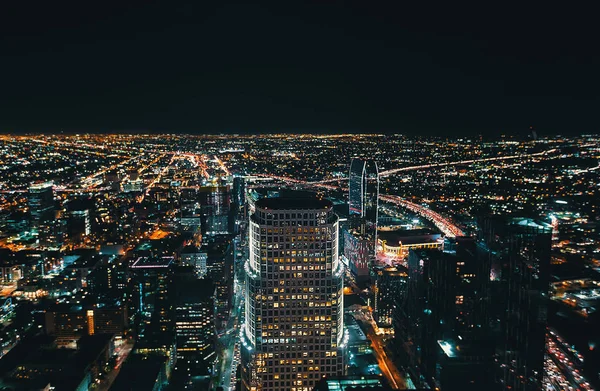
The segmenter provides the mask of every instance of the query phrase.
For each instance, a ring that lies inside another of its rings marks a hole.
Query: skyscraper
[[[349,215],[365,218],[367,224],[376,226],[378,214],[379,178],[377,164],[372,160],[364,160],[355,158],[351,161],[349,177]]]
[[[55,217],[53,186],[53,182],[45,182],[41,183],[32,183],[29,187],[28,198],[28,202],[30,218],[30,228],[32,232],[37,233],[40,238],[40,242],[44,243],[51,234],[53,229],[53,224]]]
[[[303,197],[266,198],[256,201],[254,214],[250,217],[249,241],[250,245],[250,256],[245,265],[246,279],[245,323],[241,331],[242,349],[242,389],[257,391],[310,391],[322,376],[336,376],[344,374],[343,275],[342,263],[338,261],[338,218],[333,212],[333,205],[329,201]]]
[[[413,380],[418,387],[425,384],[432,385],[432,381],[435,375],[438,350],[438,340],[442,338],[444,332],[455,315],[454,299],[455,295],[456,269],[456,258],[450,254],[435,250],[411,250],[408,259],[408,276],[406,292],[403,303],[398,303],[394,321],[394,327],[398,346],[407,359],[408,368]]]
[[[366,260],[356,259],[352,262],[355,257],[346,255],[352,265],[364,264],[366,273],[356,273],[360,267],[354,267],[353,272],[357,277],[362,278],[369,275],[369,268],[376,255],[377,233],[378,206],[379,186],[378,168],[375,162],[371,160],[363,160],[355,158],[351,161],[349,184],[349,205],[350,227],[348,233],[355,238],[355,243],[362,243],[367,245]],[[345,246],[349,244],[344,237]]]
[[[405,294],[408,276],[407,269],[401,266],[395,267],[380,267],[376,272],[374,295],[374,318],[379,327],[390,327],[392,324],[393,312],[396,306],[396,301]]]
[[[496,346],[496,359],[498,363],[498,380],[504,388],[527,391],[541,389],[542,384],[547,318],[548,297],[550,274],[552,228],[550,224],[527,218],[510,218],[508,219],[486,219],[481,222],[479,257],[492,265],[496,287],[495,302],[492,308],[497,310],[494,315],[499,333]]]
[[[367,225],[367,229],[372,232],[376,243],[377,238],[376,235],[377,231],[378,209],[379,185],[379,179],[378,168],[376,162],[372,160],[366,160],[363,177],[364,185],[363,210],[363,216],[365,219]]]
[[[364,188],[364,182],[363,177],[365,165],[364,161],[358,158],[353,158],[351,162],[349,176],[349,215],[363,217]]]

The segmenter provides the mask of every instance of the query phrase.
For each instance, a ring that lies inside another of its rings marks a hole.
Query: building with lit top
[[[33,183],[29,186],[28,193],[28,203],[30,219],[30,229],[33,234],[37,235],[39,242],[42,246],[46,246],[52,244],[55,234],[55,212],[53,182],[44,182],[42,183]]]
[[[245,265],[246,279],[245,322],[241,330],[242,352],[242,389],[257,391],[310,391],[323,376],[339,376],[345,373],[344,354],[345,339],[343,316],[343,267],[338,258],[338,218],[333,212],[332,202],[309,197],[294,197],[264,198],[255,202],[255,210],[250,219],[249,235],[250,255]]]
[[[377,238],[378,205],[379,191],[379,177],[377,164],[372,160],[364,160],[355,158],[351,161],[349,177],[349,218],[354,221],[355,228],[360,228],[361,233],[370,235],[376,244]]]

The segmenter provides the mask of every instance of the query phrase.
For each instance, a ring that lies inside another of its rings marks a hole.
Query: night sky
[[[147,131],[181,133],[340,132],[380,132],[441,135],[524,133],[533,125],[539,134],[569,134],[598,133],[600,126],[600,31],[595,12],[562,2],[559,8],[549,8],[548,3],[510,8],[500,2],[478,2],[478,8],[456,8],[453,1],[442,7],[430,1],[407,6],[401,1],[334,2],[330,1],[257,3],[130,1],[95,1],[59,2],[4,1],[0,7],[0,132],[116,132]]]

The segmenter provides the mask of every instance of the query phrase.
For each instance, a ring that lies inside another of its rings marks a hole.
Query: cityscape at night
[[[401,390],[462,391],[600,391],[600,52],[596,50],[600,24],[583,5],[481,4],[462,8],[459,3],[316,1],[108,1],[98,2],[11,2],[0,6],[0,391],[378,391]]]
[[[600,137],[503,137],[485,142],[478,137],[454,139],[369,134],[311,135],[3,135],[1,166],[2,355],[0,369],[4,389],[95,389],[314,390],[376,385],[382,389],[499,389],[592,390],[598,388],[598,312],[600,297],[600,243],[596,229],[600,215]]]

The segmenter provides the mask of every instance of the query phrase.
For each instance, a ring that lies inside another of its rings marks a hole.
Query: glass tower
[[[349,215],[363,217],[364,190],[364,179],[365,161],[355,158],[351,161],[349,177]]]
[[[31,227],[33,232],[38,232],[43,224],[50,222],[54,219],[54,204],[53,183],[49,182],[42,183],[33,183],[29,186],[28,203],[31,219]]]
[[[503,388],[523,391],[538,390],[542,388],[543,367],[544,361],[550,275],[552,227],[547,223],[527,218],[483,219],[481,225],[480,259],[492,265],[492,272],[498,292],[494,295],[496,302],[492,307],[495,311],[494,317],[498,319],[500,335],[497,339],[496,360],[499,365],[498,379]]]
[[[246,279],[245,322],[241,331],[242,351],[242,389],[256,391],[310,391],[323,376],[338,376],[344,374],[344,353],[345,338],[343,320],[343,267],[338,258],[338,221],[330,201],[308,198],[279,197],[259,199],[255,205],[255,211],[250,218],[249,240],[250,255],[245,265]]]

